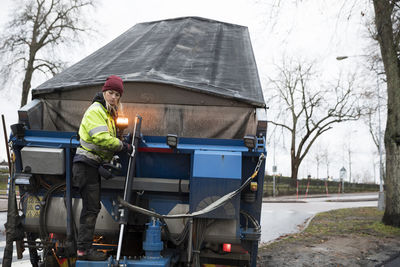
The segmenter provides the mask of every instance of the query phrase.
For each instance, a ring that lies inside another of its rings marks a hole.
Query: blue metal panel
[[[170,266],[170,257],[165,257],[167,258],[147,259],[146,258],[139,260],[130,260],[124,259],[119,261],[120,265],[118,266],[135,267],[146,267],[151,266],[158,267],[156,266],[163,267]],[[85,261],[77,260],[75,266],[78,267],[107,267],[112,265],[110,264],[114,264],[117,262],[113,259],[111,258],[107,261]]]
[[[180,137],[178,143],[177,147],[178,151],[191,150],[207,150],[230,151],[237,151],[244,152],[248,151],[248,148],[244,146],[243,140],[233,139],[216,139],[194,138],[186,138]],[[143,136],[143,139],[139,147],[160,148],[169,148],[166,142],[166,138],[158,136]]]
[[[139,152],[136,160],[136,164],[138,165],[136,176],[138,177],[155,178],[184,179],[190,179],[190,155],[186,154],[166,153]]]
[[[241,183],[242,167],[242,152],[220,151],[195,150],[193,160],[192,176],[190,182],[190,208],[191,212],[200,210],[226,194],[239,188]],[[240,202],[239,196],[236,197],[223,206],[207,214],[200,216],[207,218],[238,218]]]
[[[241,152],[217,151],[210,151],[196,150],[194,154],[193,169],[193,177],[216,178],[221,178],[240,179],[242,171],[241,166],[242,157],[241,156]]]
[[[30,130],[26,130],[25,135],[23,139],[17,139],[16,137],[12,137],[12,141],[18,146],[22,145],[25,146],[49,147],[70,147],[75,148],[73,147],[78,147],[80,143],[77,139],[76,133],[72,132],[56,132],[48,131]]]
[[[76,267],[103,267],[109,266],[109,262],[107,261],[87,261],[77,260],[75,264]]]
[[[149,267],[147,266],[154,267],[152,266],[156,267],[158,266],[163,267],[170,266],[170,259],[168,258],[149,259],[144,258],[145,259],[134,261],[128,261],[127,267]]]

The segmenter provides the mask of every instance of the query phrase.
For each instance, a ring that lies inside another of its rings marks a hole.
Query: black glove
[[[111,171],[107,169],[102,165],[100,165],[98,169],[98,174],[99,172],[100,176],[107,180],[113,178],[114,176]]]
[[[121,151],[129,154],[132,154],[133,150],[133,148],[131,144],[124,142],[123,143],[123,147]]]

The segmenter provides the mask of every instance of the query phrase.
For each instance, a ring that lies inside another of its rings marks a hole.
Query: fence
[[[294,181],[290,177],[276,176],[275,179],[275,196],[294,195],[298,194],[301,195],[336,193],[341,192],[342,183],[338,181],[329,181],[318,179],[305,179]],[[354,183],[344,182],[344,193],[369,192],[375,192],[379,191],[379,185],[373,184],[368,184]],[[273,176],[266,175],[264,185],[264,197],[273,196]]]

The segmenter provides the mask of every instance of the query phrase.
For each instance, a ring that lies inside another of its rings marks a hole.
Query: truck
[[[32,101],[18,110],[19,122],[11,126],[9,145],[11,149],[11,168],[7,226],[7,246],[4,252],[3,267],[11,262],[9,252],[16,240],[18,256],[28,248],[31,266],[256,266],[258,245],[261,234],[260,222],[265,166],[267,121],[265,104],[256,64],[247,27],[198,17],[182,17],[137,24],[121,35],[93,53],[32,90]],[[118,75],[123,79],[125,88],[117,125],[119,138],[134,145],[136,151],[131,155],[118,153],[101,181],[101,209],[97,219],[93,243],[96,249],[104,251],[109,258],[104,261],[85,261],[76,259],[76,237],[82,203],[78,191],[71,185],[72,159],[80,143],[77,131],[83,114],[109,75]],[[17,206],[16,191],[20,198]]]

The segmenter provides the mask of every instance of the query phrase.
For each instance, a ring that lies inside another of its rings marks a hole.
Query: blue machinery
[[[243,140],[205,139],[168,137],[140,136],[136,158],[131,201],[122,200],[127,163],[130,158],[126,155],[119,155],[125,169],[114,178],[109,180],[102,180],[102,208],[97,220],[95,245],[108,253],[109,257],[105,262],[76,261],[76,266],[167,266],[181,265],[196,266],[208,263],[238,266],[256,266],[258,242],[261,234],[260,224],[264,171],[265,139],[252,137]],[[61,266],[66,259],[71,265],[74,260],[76,228],[78,224],[81,204],[77,192],[71,187],[71,161],[75,150],[79,143],[74,133],[25,130],[20,134],[15,134],[10,138],[15,156],[14,181],[19,187],[24,215],[23,226],[29,237],[25,242],[25,246],[30,248],[31,261],[33,265],[43,261],[55,261]],[[121,212],[129,209],[120,258],[116,256]],[[43,249],[42,259],[38,258],[36,249]]]

